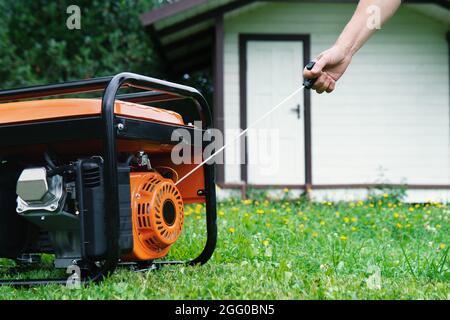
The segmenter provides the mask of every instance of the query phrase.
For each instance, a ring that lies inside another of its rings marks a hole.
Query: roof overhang
[[[268,1],[248,0],[180,0],[176,2],[142,14],[140,18],[142,24],[146,27],[158,53],[163,61],[173,74],[182,74],[207,68],[212,65],[214,42],[214,32],[217,19],[229,12],[254,3]],[[403,0],[408,4],[420,4],[437,5],[448,10],[450,9],[450,0],[423,1],[417,0]],[[341,3],[357,3],[357,0],[281,0],[288,2]],[[433,15],[433,10],[427,10]]]

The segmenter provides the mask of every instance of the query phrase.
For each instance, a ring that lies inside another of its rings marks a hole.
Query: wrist
[[[346,44],[342,43],[338,42],[336,42],[334,46],[338,51],[342,53],[342,55],[348,58],[352,58],[353,56],[356,52],[355,46],[350,43]]]

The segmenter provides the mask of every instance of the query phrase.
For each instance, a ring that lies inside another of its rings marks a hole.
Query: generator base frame
[[[106,207],[105,226],[108,237],[104,264],[94,272],[80,279],[82,283],[101,281],[107,276],[113,273],[119,264],[120,255],[119,244],[119,202],[118,177],[117,139],[138,139],[170,144],[174,143],[171,139],[172,132],[180,126],[123,117],[114,113],[115,100],[137,103],[161,102],[184,99],[192,100],[203,123],[203,129],[182,127],[193,135],[195,131],[201,130],[203,134],[212,128],[211,110],[202,94],[194,88],[132,73],[124,72],[111,77],[105,77],[0,91],[0,103],[29,99],[99,91],[103,91],[101,102],[101,114],[97,116],[69,119],[46,120],[27,123],[0,125],[0,146],[15,145],[25,145],[92,138],[99,138],[102,143],[102,155],[104,162],[104,171],[105,185],[104,194]],[[137,270],[155,269],[170,264],[198,265],[206,263],[211,257],[215,249],[217,238],[215,182],[214,164],[205,164],[203,168],[204,172],[204,191],[206,211],[206,242],[202,251],[197,257],[187,261],[145,261],[123,264]],[[32,279],[28,280],[8,279],[0,280],[0,285],[21,286],[30,286],[67,283],[67,278],[60,279]],[[118,90],[124,87],[129,87],[145,90],[141,92],[118,95]],[[203,141],[202,152],[207,145]]]

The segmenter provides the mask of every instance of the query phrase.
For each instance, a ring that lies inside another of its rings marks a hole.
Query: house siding
[[[333,94],[311,95],[312,127],[312,174],[313,184],[343,184],[380,182],[418,184],[450,184],[450,125],[449,102],[449,52],[446,36],[450,23],[445,24],[404,5],[392,20],[385,25],[358,53]],[[353,4],[321,4],[265,3],[248,6],[239,11],[226,15],[224,22],[224,115],[227,141],[231,140],[239,126],[239,33],[311,34],[311,57],[315,56],[332,45],[356,8]],[[240,183],[240,165],[234,164],[239,158],[239,146],[228,148],[225,154],[225,183]]]

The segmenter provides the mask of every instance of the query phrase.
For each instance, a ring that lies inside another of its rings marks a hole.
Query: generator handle
[[[202,94],[194,88],[166,81],[137,74],[125,72],[111,77],[105,77],[67,82],[58,84],[42,85],[0,91],[0,103],[29,99],[88,92],[103,91],[101,107],[103,150],[105,177],[105,200],[107,207],[106,225],[108,237],[107,252],[104,265],[95,273],[89,276],[88,281],[100,281],[117,267],[120,256],[118,239],[119,235],[119,201],[117,167],[117,144],[116,140],[119,127],[115,120],[114,113],[115,100],[119,98],[124,101],[140,102],[167,101],[187,98],[194,102],[203,124],[204,130],[212,128],[212,115],[208,104]],[[214,164],[204,164],[204,177],[206,204],[206,217],[207,239],[204,249],[199,256],[186,263],[190,264],[203,264],[207,262],[214,252],[217,240],[216,208]],[[117,96],[119,89],[125,86],[142,89],[148,91]],[[28,285],[60,282],[64,280],[35,280],[31,281],[17,281],[18,285]],[[6,283],[14,284],[6,279]]]
[[[99,280],[116,268],[120,255],[120,251],[118,242],[119,236],[119,199],[117,169],[117,133],[120,129],[114,118],[114,107],[117,94],[120,88],[127,86],[145,90],[161,92],[192,99],[196,105],[204,121],[204,129],[212,128],[212,114],[205,99],[198,90],[190,87],[165,81],[132,73],[120,73],[111,79],[103,93],[101,110],[103,141],[103,149],[105,181],[105,200],[107,212],[106,224],[108,237],[106,261],[99,273],[92,277],[92,280]],[[202,264],[209,260],[213,253],[216,245],[217,239],[214,164],[207,164],[204,168],[204,176],[206,203],[206,213],[207,241],[201,255],[187,263],[194,264]]]
[[[120,95],[118,98],[123,101],[143,103],[169,101],[189,98],[195,101],[199,101],[204,100],[203,96],[194,88],[175,83],[131,73],[126,72],[114,76],[110,76],[52,84],[31,86],[13,89],[0,90],[0,103],[24,100],[24,99],[41,98],[53,96],[60,96],[72,94],[104,91],[113,78],[121,76],[129,76],[130,83],[126,83],[129,86],[143,89],[147,92],[142,92]],[[197,108],[201,119],[209,126],[211,119],[211,111],[207,103],[202,103],[201,109],[197,102]],[[153,85],[149,86],[150,82]]]

